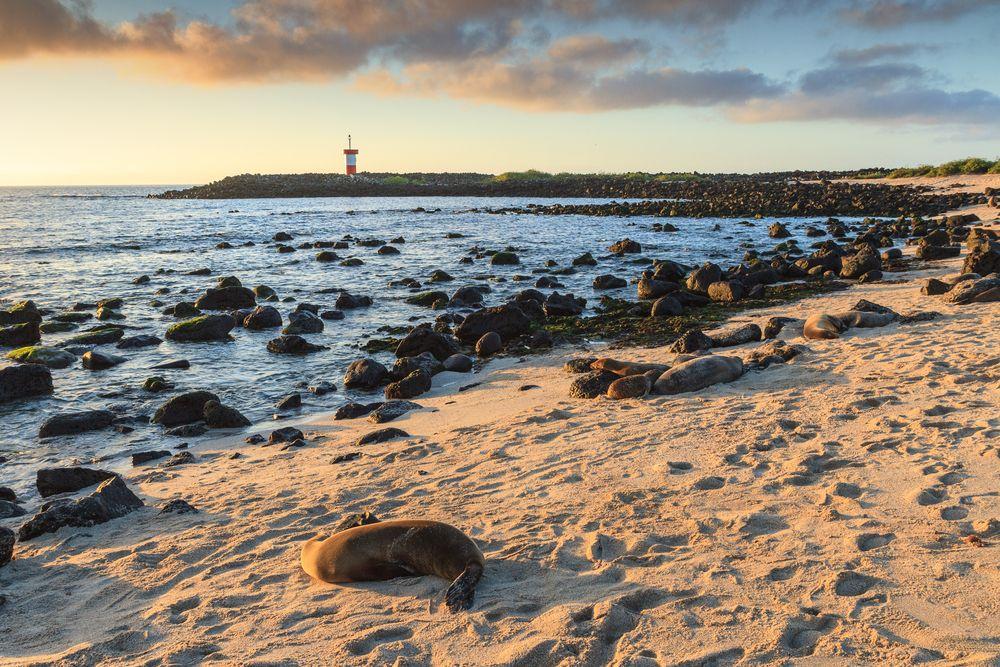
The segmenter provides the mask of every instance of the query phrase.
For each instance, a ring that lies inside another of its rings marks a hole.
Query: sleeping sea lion
[[[894,313],[885,313],[866,311],[853,310],[831,315],[847,327],[872,328],[886,326],[894,321],[899,317]]]
[[[630,398],[639,398],[644,396],[649,393],[652,388],[653,384],[663,371],[659,370],[653,370],[640,374],[626,376],[612,382],[607,391],[608,398],[619,400]]]
[[[717,355],[704,355],[679,364],[672,367],[661,375],[655,382],[653,388],[657,394],[674,394],[697,391],[717,383],[731,382],[741,377],[744,371],[742,358]]]
[[[803,336],[808,339],[835,339],[840,337],[840,334],[847,330],[848,326],[840,320],[834,316],[826,313],[818,313],[812,315],[807,318],[803,327]]]
[[[658,371],[660,374],[670,367],[666,364],[660,364],[640,363],[616,360],[609,358],[600,358],[591,363],[591,369],[597,371],[606,371],[611,372],[623,377],[635,375],[640,375],[652,371]]]
[[[434,575],[452,582],[445,595],[446,606],[453,612],[469,609],[473,602],[476,586],[482,575],[485,559],[476,544],[458,529],[440,522],[419,520],[392,520],[349,528],[326,539],[315,538],[303,544],[301,552],[301,567],[314,578],[330,583],[378,581],[407,576]]]

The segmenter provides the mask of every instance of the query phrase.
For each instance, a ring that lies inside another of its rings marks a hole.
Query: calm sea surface
[[[468,212],[470,208],[515,206],[568,200],[500,198],[350,198],[199,201],[145,199],[145,195],[168,187],[0,188],[0,308],[27,298],[53,313],[70,309],[74,303],[124,297],[126,336],[147,332],[161,337],[174,319],[149,302],[193,301],[220,276],[236,275],[246,286],[267,285],[296,302],[275,303],[285,319],[300,300],[332,308],[337,295],[319,291],[335,287],[374,297],[373,307],[347,311],[345,320],[326,322],[325,332],[305,337],[331,349],[304,357],[270,355],[264,346],[278,331],[233,330],[234,343],[169,343],[139,350],[101,349],[127,357],[126,363],[99,373],[76,367],[53,371],[55,390],[53,396],[1,405],[0,482],[30,497],[35,470],[46,464],[78,462],[121,468],[132,451],[176,446],[181,440],[163,435],[160,428],[139,423],[130,435],[109,430],[39,441],[36,431],[45,417],[64,411],[110,407],[128,415],[150,415],[170,394],[152,395],[139,388],[146,377],[165,374],[181,390],[208,389],[256,422],[270,422],[277,398],[325,379],[335,383],[340,390],[320,398],[304,392],[302,414],[332,410],[356,396],[340,387],[345,367],[362,354],[357,346],[380,328],[433,320],[438,312],[403,303],[412,290],[387,287],[388,281],[412,276],[428,288],[453,292],[458,286],[487,283],[494,291],[486,298],[489,306],[534,283],[532,272],[551,259],[564,267],[585,250],[593,253],[600,265],[558,279],[568,290],[597,304],[591,282],[596,275],[608,273],[631,279],[642,269],[633,260],[607,256],[606,246],[626,236],[642,243],[644,256],[694,264],[710,259],[724,264],[739,261],[746,249],[772,247],[766,228],[773,220],[670,219],[679,233],[652,232],[651,225],[659,219],[568,216],[494,215]],[[400,255],[377,255],[376,248],[353,245],[338,255],[363,259],[364,265],[350,268],[316,261],[313,248],[280,255],[271,239],[280,230],[294,235],[290,245],[345,237],[389,239],[404,236]],[[489,249],[517,248],[521,266],[491,267],[487,260],[458,263],[475,245]],[[152,365],[174,358],[188,358],[193,366],[187,371],[150,371]],[[804,248],[808,245],[802,231],[813,219],[785,220]],[[454,275],[456,281],[437,285],[424,282],[435,268]],[[72,334],[43,335],[43,344],[54,345]],[[634,298],[634,286],[603,293]],[[212,276],[189,276],[184,272],[209,267]],[[137,287],[132,280],[146,273],[152,280]],[[235,245],[233,249],[215,249],[222,240]],[[464,234],[464,238],[446,239],[448,232]],[[440,212],[414,213],[416,206]],[[515,275],[530,276],[530,281],[516,281]]]

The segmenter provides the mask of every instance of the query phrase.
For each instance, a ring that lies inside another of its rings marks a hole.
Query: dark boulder
[[[503,342],[498,333],[490,331],[484,334],[476,343],[475,348],[477,356],[481,358],[487,358],[499,352],[503,346]]]
[[[569,397],[592,399],[606,394],[608,387],[616,380],[621,377],[614,373],[599,370],[585,373],[577,376],[570,385],[569,392]]]
[[[0,326],[6,326],[29,323],[39,324],[42,320],[42,316],[36,305],[33,301],[27,300],[16,303],[7,310],[0,310]]]
[[[0,346],[15,347],[15,348],[33,345],[41,340],[41,335],[38,323],[34,322],[27,323],[15,324],[6,327],[0,328]]]
[[[16,540],[15,533],[10,528],[4,527],[0,527],[0,567],[2,567],[10,561],[13,555],[14,547]]]
[[[148,450],[133,453],[131,459],[132,465],[135,466],[142,465],[149,462],[170,456],[171,452],[167,450]]]
[[[275,307],[260,305],[254,308],[250,313],[246,315],[243,321],[243,326],[249,330],[261,330],[281,327],[283,323],[282,317],[280,313]]]
[[[452,336],[436,332],[424,326],[414,328],[400,341],[395,350],[395,356],[400,357],[410,357],[419,355],[425,352],[431,353],[437,360],[442,361],[459,351],[459,345]]]
[[[374,389],[385,383],[389,376],[389,370],[375,359],[366,358],[356,360],[350,364],[345,374],[343,382],[345,388]]]
[[[454,307],[471,306],[475,306],[479,305],[483,302],[484,298],[483,292],[481,288],[473,286],[464,286],[459,288],[454,292],[449,301],[449,305]]]
[[[362,296],[352,295],[347,292],[342,292],[338,297],[335,303],[335,307],[339,310],[353,309],[371,306],[374,300],[369,296]]]
[[[410,411],[423,408],[422,406],[414,402],[406,400],[389,400],[380,405],[368,415],[368,421],[375,423],[385,423],[396,419]]]
[[[95,350],[91,350],[84,353],[81,358],[82,366],[85,369],[97,371],[111,368],[124,362],[126,359],[120,356],[102,353]]]
[[[761,329],[757,324],[749,323],[742,326],[724,331],[712,333],[709,337],[712,343],[712,347],[729,347],[762,340],[763,334]]]
[[[409,434],[402,430],[394,427],[389,427],[371,432],[362,436],[356,441],[356,445],[360,446],[385,442],[397,438],[403,438],[410,437]]]
[[[678,316],[683,314],[684,309],[680,302],[672,296],[669,295],[658,298],[652,305],[650,315],[652,317],[661,317]]]
[[[202,310],[234,310],[246,308],[253,308],[256,304],[256,297],[253,291],[241,286],[226,286],[228,287],[210,288],[195,302],[195,307]]]
[[[293,392],[283,397],[276,403],[276,407],[280,410],[295,409],[300,408],[302,405],[301,395],[297,392]]]
[[[429,376],[433,376],[444,370],[442,363],[435,358],[430,352],[424,352],[415,356],[401,357],[396,360],[390,372],[391,377],[394,381],[398,381],[404,378],[414,371],[419,370],[426,372]]]
[[[463,343],[472,344],[486,333],[491,331],[495,332],[504,340],[510,340],[529,332],[531,325],[531,321],[520,306],[514,303],[510,303],[500,306],[481,309],[471,313],[466,317],[456,330],[456,335]]]
[[[494,253],[491,257],[490,262],[493,265],[516,265],[520,263],[520,259],[515,253],[506,251]]]
[[[417,369],[399,381],[391,383],[385,387],[384,393],[387,399],[406,399],[413,398],[429,391],[432,385],[432,379],[430,374],[421,369]]]
[[[465,354],[454,354],[445,359],[443,363],[444,370],[452,372],[465,373],[471,372],[473,368],[473,360]]]
[[[640,244],[633,240],[626,238],[614,243],[608,248],[609,252],[616,254],[633,254],[642,252],[642,248]]]
[[[327,346],[317,345],[309,342],[300,336],[296,335],[283,335],[267,342],[267,350],[272,353],[277,354],[294,354],[298,355],[312,353],[327,349]]]
[[[51,394],[53,390],[51,373],[48,367],[38,364],[25,364],[0,368],[0,403],[16,400],[28,397]]]
[[[231,407],[224,405],[217,401],[211,400],[205,403],[203,409],[203,415],[204,421],[207,427],[213,429],[222,429],[243,428],[251,424],[250,420],[237,410]]]
[[[718,282],[722,280],[722,270],[718,265],[711,263],[706,263],[691,272],[686,281],[686,286],[689,291],[700,294],[707,294],[709,286],[713,283]]]
[[[268,439],[268,445],[287,442],[292,442],[296,440],[301,440],[305,437],[301,430],[294,427],[284,427],[273,431],[272,431]]]
[[[163,341],[159,336],[144,334],[139,335],[123,338],[117,343],[116,347],[120,349],[135,349],[161,345]]]
[[[709,285],[707,293],[709,298],[714,302],[731,303],[738,301],[744,296],[744,288],[742,283],[736,280],[725,280],[713,283]]]
[[[45,498],[62,493],[73,492],[98,484],[108,479],[115,477],[115,473],[109,471],[79,467],[64,467],[62,468],[43,468],[38,470],[36,474],[36,487],[41,497]]]
[[[711,349],[713,343],[711,338],[699,330],[690,330],[681,335],[671,346],[670,351],[677,354],[688,354],[704,350]]]
[[[581,314],[586,306],[586,299],[575,297],[572,293],[562,294],[553,291],[546,299],[543,305],[543,310],[546,317],[571,316],[576,316]]]
[[[200,342],[224,340],[230,340],[229,332],[237,325],[235,319],[230,315],[206,315],[183,321],[173,325],[166,330],[165,338],[178,342]]]
[[[20,527],[17,538],[21,541],[27,541],[44,534],[54,532],[63,527],[90,527],[125,515],[143,506],[143,502],[128,488],[122,478],[116,475],[105,481],[91,494],[78,500],[43,505],[43,509],[31,519]]]
[[[975,273],[984,276],[994,273],[1000,273],[1000,243],[989,241],[978,243],[970,247],[970,251],[966,257],[963,268],[963,273]]]
[[[780,222],[775,222],[768,227],[768,235],[772,238],[787,238],[791,236],[791,234],[785,225]]]
[[[961,251],[960,246],[944,246],[926,245],[920,244],[917,249],[916,254],[918,258],[925,260],[940,260],[958,257]]]
[[[169,427],[197,422],[203,420],[205,404],[211,401],[220,401],[217,395],[207,391],[192,391],[171,398],[155,412],[151,422]]]
[[[308,310],[298,310],[289,314],[289,323],[281,332],[286,335],[309,334],[314,334],[323,332],[325,326],[323,320],[316,314]]]
[[[334,414],[334,420],[355,419],[369,414],[374,410],[382,406],[383,402],[378,402],[367,404],[352,402],[339,407]]]
[[[851,256],[843,257],[841,266],[840,275],[843,278],[859,278],[863,275],[872,271],[881,270],[882,266],[880,255],[868,246],[865,246],[862,250]]]
[[[115,416],[110,410],[91,410],[58,414],[48,418],[42,424],[39,430],[39,437],[43,438],[64,435],[69,435],[106,428],[113,423]]]

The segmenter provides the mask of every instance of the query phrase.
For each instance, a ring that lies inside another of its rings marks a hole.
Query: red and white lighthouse
[[[358,149],[353,149],[351,146],[351,136],[348,134],[348,148],[343,151],[346,158],[346,175],[355,175],[357,171],[357,156],[359,152]]]

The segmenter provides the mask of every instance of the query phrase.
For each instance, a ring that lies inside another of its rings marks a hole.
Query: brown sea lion
[[[696,391],[718,383],[732,382],[742,376],[744,369],[742,358],[717,355],[704,355],[679,364],[672,367],[661,375],[655,382],[653,388],[656,393],[669,395]]]
[[[834,316],[827,313],[819,313],[811,315],[807,318],[803,327],[803,336],[808,339],[835,339],[840,337],[840,334],[847,330],[848,326]]]
[[[663,372],[659,370],[652,370],[645,373],[627,376],[614,381],[607,389],[607,397],[616,400],[642,397],[649,393],[655,381]]]
[[[453,612],[469,609],[473,602],[476,586],[482,575],[486,560],[473,541],[458,529],[440,522],[419,520],[392,520],[349,528],[324,539],[316,538],[303,543],[301,554],[301,567],[314,578],[330,583],[378,581],[407,576],[434,575],[452,582],[445,595],[446,606]]]
[[[611,372],[623,377],[635,375],[640,375],[652,371],[658,371],[660,374],[670,367],[666,364],[657,364],[622,361],[609,358],[600,358],[591,363],[591,369],[597,371],[604,371]]]
[[[895,313],[886,313],[866,311],[853,310],[831,315],[847,327],[868,328],[872,328],[886,326],[899,318]]]

